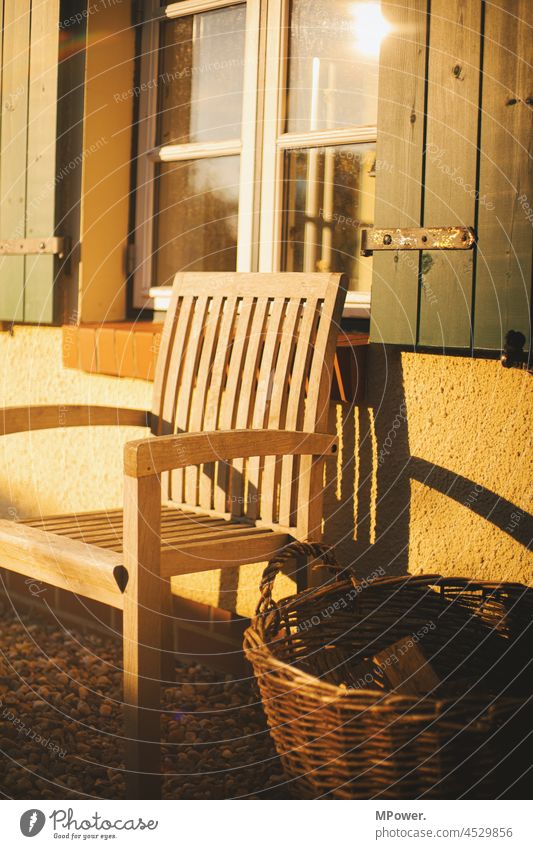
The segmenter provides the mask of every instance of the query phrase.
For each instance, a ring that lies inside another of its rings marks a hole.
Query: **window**
[[[359,257],[360,228],[373,222],[379,43],[370,46],[365,43],[369,27],[379,15],[379,3],[329,2],[325,0],[295,0],[277,4],[279,43],[271,48],[272,63],[278,53],[278,75],[267,88],[271,102],[266,104],[261,246],[261,266],[262,270],[343,271],[348,275],[352,292],[370,292],[372,259]]]
[[[346,271],[354,303],[368,307],[373,259],[359,257],[361,227],[372,225],[376,168],[377,83],[380,40],[386,30],[379,3],[338,0],[250,0],[236,4],[214,0],[184,0],[170,4],[152,3],[143,30],[137,183],[135,306],[147,304],[150,287],[169,285],[176,270],[268,270]]]
[[[250,252],[253,196],[250,190],[253,184],[240,176],[249,172],[254,159],[259,27],[257,3],[192,2],[186,0],[180,3],[162,4],[152,2],[143,31],[141,69],[141,98],[139,122],[139,155],[137,172],[136,265],[134,280],[134,305],[139,307],[148,302],[150,287],[170,285],[177,270],[232,270],[250,267]]]

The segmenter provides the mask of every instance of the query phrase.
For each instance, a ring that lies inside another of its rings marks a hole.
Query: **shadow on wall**
[[[474,480],[412,454],[409,437],[409,421],[426,413],[410,408],[406,395],[401,352],[373,344],[370,349],[366,406],[353,407],[346,404],[337,409],[337,429],[342,435],[342,448],[337,469],[329,465],[327,474],[325,540],[336,544],[340,562],[344,565],[351,564],[359,578],[364,578],[381,566],[390,575],[416,571],[435,571],[431,562],[418,563],[410,552],[412,532],[412,489],[414,480],[433,491],[428,499],[428,516],[439,508],[433,494],[439,493],[456,502],[460,510],[469,510],[524,547],[529,547],[533,538],[533,517],[522,509]],[[471,574],[471,563],[446,563],[447,574]],[[456,513],[460,526],[446,528],[446,534],[469,534],[467,521],[462,525],[461,513]],[[427,527],[416,529],[429,540],[438,532],[429,520]],[[492,578],[505,577],[505,564],[494,563]],[[442,570],[442,555],[436,571]],[[446,419],[436,425],[446,427]],[[442,540],[435,539],[436,550]],[[477,439],[474,431],[470,439]],[[491,550],[485,553],[491,559]]]
[[[329,465],[327,471],[325,513],[325,540],[336,544],[339,560],[343,565],[350,564],[361,579],[381,566],[389,575],[407,573],[410,512],[410,482],[407,470],[410,456],[406,408],[400,356],[394,354],[381,363],[371,362],[372,372],[380,375],[380,386],[374,380],[371,399],[367,397],[364,403],[357,407],[345,404],[337,408],[337,428],[342,440],[341,454],[336,469]]]

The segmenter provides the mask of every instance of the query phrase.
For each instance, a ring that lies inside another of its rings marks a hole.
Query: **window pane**
[[[240,5],[171,20],[161,25],[161,44],[158,89],[159,130],[158,144],[171,144],[240,138],[241,124],[246,6]]]
[[[380,42],[389,29],[381,14],[379,2],[362,2],[358,0],[294,0],[291,4],[289,40],[288,102],[286,132],[303,132],[352,126],[373,125],[377,123],[377,101],[378,67]]]
[[[157,206],[155,221],[155,275],[156,285],[170,285],[176,272],[184,270],[193,271],[225,270],[234,271],[236,267],[236,258],[239,170],[239,156],[232,156],[181,162],[159,164],[156,180]]]
[[[285,155],[285,190],[283,226],[283,268],[288,271],[342,271],[348,275],[351,290],[369,291],[371,286],[372,258],[360,256],[360,229],[373,225],[376,158],[374,146],[361,144],[288,151]]]

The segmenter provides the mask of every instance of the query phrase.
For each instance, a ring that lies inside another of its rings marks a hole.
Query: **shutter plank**
[[[29,78],[28,143],[26,237],[43,237],[55,235],[55,190],[59,28],[59,0],[33,0],[32,7]],[[27,256],[26,261],[26,279],[24,297],[24,321],[51,323],[54,316],[54,302],[53,295],[56,260],[53,256]]]
[[[425,172],[424,226],[474,225],[476,212],[476,189],[481,39],[481,3],[470,0],[432,0],[428,76]],[[441,251],[422,253],[422,286],[420,294],[419,344],[442,348],[470,346],[474,258],[474,252]]]
[[[392,35],[383,41],[380,64],[375,221],[375,227],[420,227],[422,187],[422,161],[424,125],[427,2],[423,0],[410,0],[404,3],[382,2],[382,12],[393,27]],[[416,340],[418,292],[418,254],[405,252],[375,252],[373,259],[371,338],[374,342],[414,344]]]
[[[0,238],[23,238],[25,234],[27,127],[30,15],[30,0],[5,0],[4,7],[2,107],[0,179]],[[0,259],[0,320],[19,321],[24,318],[24,284],[25,258],[21,256],[7,256]]]
[[[2,87],[4,54],[3,45],[4,12],[4,0],[0,0],[0,139],[1,137],[2,113],[3,112],[2,101]]]
[[[486,10],[482,127],[481,132],[480,191],[474,341],[476,349],[502,349],[506,330],[520,330],[530,340],[530,304],[532,265],[531,244],[533,209],[532,165],[533,161],[532,138],[533,112],[524,101],[533,93],[533,75],[529,58],[533,20],[533,7],[530,0],[492,0]]]

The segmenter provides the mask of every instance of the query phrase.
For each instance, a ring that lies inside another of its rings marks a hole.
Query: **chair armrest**
[[[171,436],[153,437],[126,443],[124,451],[124,469],[127,476],[138,478],[158,474],[164,471],[220,460],[254,457],[294,455],[316,455],[320,456],[333,455],[337,452],[337,437],[329,434],[277,430],[243,429],[228,431],[215,431],[200,433],[187,433]]]
[[[123,408],[80,405],[48,405],[46,406],[32,406],[8,407],[0,410],[0,435],[51,428],[58,428],[97,425],[112,425],[149,427],[151,415],[148,411]]]

